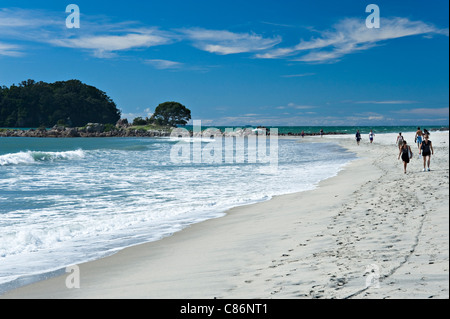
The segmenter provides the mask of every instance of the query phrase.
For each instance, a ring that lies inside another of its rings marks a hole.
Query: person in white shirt
[[[400,151],[403,145],[404,137],[403,139],[402,133],[398,133],[400,134],[398,135],[396,143],[399,149]]]
[[[374,137],[375,135],[372,130],[371,130],[369,134],[369,138],[371,145],[373,143]]]

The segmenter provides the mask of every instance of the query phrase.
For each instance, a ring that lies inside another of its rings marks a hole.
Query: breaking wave
[[[83,150],[75,150],[77,151],[55,152],[47,152],[31,151],[0,155],[0,166],[13,165],[28,164],[32,164],[40,162],[51,162],[61,160],[65,160],[80,159],[84,158],[85,154]]]

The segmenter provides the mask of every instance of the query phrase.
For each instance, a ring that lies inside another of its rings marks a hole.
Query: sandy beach
[[[359,159],[346,166],[337,176],[321,182],[315,190],[276,197],[269,201],[232,209],[223,217],[196,224],[162,240],[125,249],[112,256],[79,265],[81,289],[68,289],[65,284],[68,274],[56,277],[8,292],[0,298],[250,298],[376,298],[449,298],[449,132],[432,132],[430,139],[433,143],[435,154],[432,158],[431,172],[422,172],[423,162],[418,156],[417,146],[413,145],[414,133],[404,133],[414,152],[414,158],[408,166],[408,173],[404,175],[402,162],[397,159],[396,134],[376,134],[374,144],[370,144],[366,135],[358,147],[352,135],[298,138],[298,143],[321,142],[338,143],[358,155]]]

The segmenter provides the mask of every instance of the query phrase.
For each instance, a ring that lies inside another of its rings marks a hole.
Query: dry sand
[[[415,155],[405,176],[395,143],[396,134],[376,135],[374,144],[369,144],[366,137],[358,147],[352,136],[309,137],[298,142],[337,142],[361,156],[336,176],[320,183],[319,187],[312,191],[280,196],[266,202],[231,209],[224,217],[197,224],[162,240],[125,249],[110,257],[80,265],[81,289],[66,289],[66,274],[11,291],[1,298],[292,298],[449,298],[449,132],[435,132],[431,137],[435,149],[430,172],[422,172],[423,163],[414,145]],[[405,134],[407,141],[413,142],[414,133]]]

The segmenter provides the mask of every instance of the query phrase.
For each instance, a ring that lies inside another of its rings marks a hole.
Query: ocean
[[[173,161],[175,147],[191,147],[196,143],[204,149],[212,142],[192,139],[183,142],[170,138],[76,138],[70,139],[0,138],[0,293],[62,271],[65,267],[108,256],[126,247],[161,239],[198,222],[223,216],[227,209],[238,206],[268,200],[274,196],[315,189],[320,181],[336,175],[346,164],[355,159],[355,155],[332,143],[299,143],[294,139],[279,139],[277,143],[277,162],[275,171],[271,162],[260,160],[250,160],[254,145],[248,143],[238,144],[235,138],[233,154],[245,154],[244,160],[231,162],[226,159],[206,162],[186,161]],[[273,150],[268,145],[264,145],[268,153]]]
[[[355,134],[358,129],[361,134],[368,134],[372,129],[375,134],[393,133],[406,132],[416,132],[418,126],[325,126],[321,127],[315,126],[276,126],[278,127],[267,126],[267,129],[276,128],[278,129],[279,134],[289,134],[287,133],[299,134],[303,131],[308,134],[318,134],[322,128],[325,133],[332,133],[351,134]],[[421,126],[421,130],[426,129],[430,131],[434,130],[438,130],[442,128],[447,128],[448,131],[448,125],[446,126]],[[243,126],[215,126],[223,132],[226,128],[231,128],[235,129]],[[192,125],[187,125],[185,129],[192,130]],[[205,126],[204,129],[209,128],[209,126]]]

